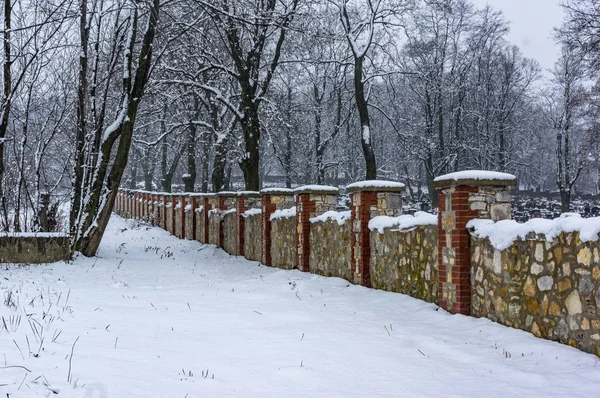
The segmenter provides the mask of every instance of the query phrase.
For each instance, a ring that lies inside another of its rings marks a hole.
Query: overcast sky
[[[559,49],[551,37],[552,29],[560,25],[563,18],[563,11],[559,4],[561,0],[473,0],[476,5],[481,7],[488,4],[494,8],[503,12],[510,25],[511,31],[509,37],[510,41],[518,46],[526,56],[537,60],[544,70],[552,68],[554,63],[558,57]]]

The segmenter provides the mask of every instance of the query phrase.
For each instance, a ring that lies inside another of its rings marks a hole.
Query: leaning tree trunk
[[[134,73],[132,60],[136,37],[138,21],[138,10],[136,5],[132,11],[128,47],[124,60],[123,95],[122,109],[114,123],[105,131],[100,149],[99,158],[92,183],[89,197],[85,204],[82,212],[76,215],[76,219],[80,220],[79,225],[73,238],[73,248],[80,251],[84,256],[95,256],[110,218],[121,180],[128,161],[134,126],[139,107],[149,76],[152,59],[152,47],[158,22],[158,14],[160,6],[160,0],[153,0],[149,5],[149,20],[139,52],[137,67]],[[116,153],[112,156],[115,144],[117,144]]]

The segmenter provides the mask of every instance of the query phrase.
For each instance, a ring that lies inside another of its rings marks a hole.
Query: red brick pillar
[[[235,207],[235,197],[237,196],[236,192],[226,191],[222,191],[217,193],[217,208],[221,211],[226,211]],[[219,248],[223,248],[224,238],[223,230],[222,225],[222,219],[218,226],[218,234],[217,245]]]
[[[172,211],[171,212],[171,227],[169,231],[172,235],[176,235],[176,216],[177,212],[176,209],[177,201],[177,197],[175,194],[171,194],[173,195],[170,195],[170,202]]]
[[[138,212],[139,206],[139,193],[138,191],[134,191],[133,196],[133,218],[137,220],[139,216],[139,210]]]
[[[309,264],[310,252],[310,218],[315,217],[327,211],[335,210],[337,205],[337,196],[339,193],[339,189],[331,186],[323,186],[314,185],[300,187],[294,190],[296,197],[296,224],[297,228],[296,233],[297,254],[296,267],[303,272],[310,272]]]
[[[364,181],[351,184],[346,187],[351,199],[351,245],[352,249],[351,260],[351,266],[354,278],[354,283],[371,288],[370,265],[371,256],[370,245],[370,232],[368,225],[371,218],[378,216],[400,216],[402,212],[402,193],[405,188],[404,184],[388,181],[372,180],[374,181]]]
[[[150,193],[149,196],[150,205],[149,210],[149,220],[152,226],[156,225],[157,213],[157,195],[154,193]]]
[[[152,195],[150,192],[146,192],[145,205],[146,203],[146,220],[147,222],[151,222],[152,218],[152,208],[153,210],[152,203],[153,205]]]
[[[180,220],[180,227],[176,234],[180,239],[185,239],[185,228],[186,230],[185,221],[185,208],[187,205],[188,201],[188,197],[185,195],[180,195],[179,198],[180,206],[179,213],[177,216]]]
[[[491,219],[495,221],[511,218],[510,187],[516,185],[517,181],[515,177],[509,174],[484,171],[470,170],[440,176],[434,180],[434,186],[438,191],[438,255],[439,275],[438,288],[439,306],[450,312],[469,315],[471,306],[471,293],[470,270],[471,266],[470,251],[470,236],[466,226],[471,219]]]
[[[236,256],[244,256],[244,249],[245,239],[244,235],[245,229],[245,218],[243,215],[246,210],[253,208],[261,208],[261,199],[260,192],[254,191],[241,191],[237,193],[236,206],[237,211],[236,214],[237,227],[236,248]]]
[[[162,193],[161,196],[161,203],[162,201],[161,208],[161,226],[165,231],[167,228],[167,208],[168,198],[166,193]]]
[[[277,210],[289,209],[294,206],[294,192],[292,189],[280,188],[269,188],[261,190],[262,222],[262,263],[267,266],[272,266],[271,253],[271,223],[270,216]]]
[[[189,215],[190,219],[190,224],[191,230],[186,232],[187,233],[191,240],[197,240],[197,232],[196,228],[197,222],[197,215],[198,217],[196,210],[198,207],[198,199],[197,195],[190,194],[189,201],[190,199],[191,210],[191,214]]]
[[[139,191],[137,191],[136,210],[136,219],[141,220],[142,218],[142,212],[143,202],[142,197],[143,199],[143,194]]]

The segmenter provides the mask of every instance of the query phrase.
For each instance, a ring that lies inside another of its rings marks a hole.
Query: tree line
[[[3,0],[3,91],[0,106],[0,226],[17,231],[42,229],[39,220],[44,197],[51,194],[55,201],[70,202],[69,221],[74,250],[94,255],[109,218],[119,184],[150,190],[218,191],[229,188],[235,179],[242,179],[245,190],[258,190],[275,175],[287,186],[378,178],[405,181],[410,198],[437,202],[432,185],[434,177],[452,171],[475,168],[515,173],[524,188],[560,190],[564,211],[568,211],[573,192],[600,193],[600,147],[599,116],[600,3],[596,0],[564,0],[565,22],[554,34],[563,51],[552,70],[546,71],[506,39],[511,26],[501,13],[491,7],[478,7],[468,0]]]

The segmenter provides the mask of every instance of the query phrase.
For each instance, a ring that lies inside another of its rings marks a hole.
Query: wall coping
[[[220,191],[216,193],[216,196],[221,197],[233,197],[237,196],[237,192],[231,191]]]
[[[324,195],[339,195],[339,189],[335,187],[331,186],[319,185],[305,185],[294,189],[294,194],[308,194],[312,193]]]
[[[260,197],[261,195],[262,194],[258,191],[240,191],[236,192],[237,196],[242,197]]]
[[[294,191],[293,189],[285,188],[274,187],[272,188],[266,188],[261,190],[260,193],[262,195],[294,195]]]
[[[517,185],[517,177],[511,174],[491,171],[479,170],[466,170],[447,174],[435,178],[433,183],[435,188],[444,188],[454,186],[498,186],[500,187],[513,186]]]
[[[191,197],[209,197],[214,196],[217,194],[213,193],[189,193],[188,195]]]
[[[360,181],[347,185],[346,188],[347,192],[353,193],[356,192],[403,192],[406,188],[404,184],[399,182],[392,181],[376,180],[366,180],[364,181]]]

